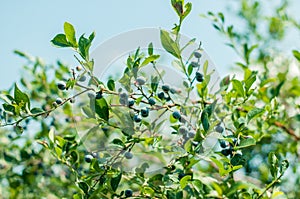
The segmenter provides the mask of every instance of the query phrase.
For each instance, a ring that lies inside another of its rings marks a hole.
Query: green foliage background
[[[243,0],[236,3],[239,8],[236,14],[243,23],[243,28],[236,27],[221,13],[209,13],[200,16],[211,21],[216,30],[226,38],[226,44],[240,56],[240,61],[235,64],[235,73],[227,76],[221,81],[218,93],[210,93],[208,86],[212,72],[207,70],[207,63],[194,67],[191,60],[184,61],[181,55],[184,47],[179,45],[180,35],[184,20],[192,9],[192,4],[179,0],[172,0],[171,4],[178,16],[178,22],[171,32],[165,30],[161,30],[161,42],[166,51],[171,54],[185,78],[181,93],[163,90],[163,74],[155,65],[160,59],[151,43],[147,52],[137,51],[128,57],[123,75],[120,79],[111,79],[107,82],[97,78],[93,72],[94,62],[90,58],[89,49],[96,34],[76,36],[74,27],[69,22],[64,24],[64,33],[56,35],[51,42],[56,46],[73,49],[80,68],[65,65],[59,60],[55,66],[46,64],[38,57],[32,57],[16,50],[16,54],[25,58],[24,77],[9,89],[1,91],[1,107],[0,152],[0,197],[5,198],[157,198],[298,198],[300,194],[296,185],[300,184],[299,165],[300,116],[299,109],[300,84],[299,79],[300,53],[298,49],[281,50],[289,31],[299,32],[300,24],[287,13],[288,1],[282,1],[277,7],[272,7],[271,3],[265,2]],[[142,163],[131,171],[124,171],[120,165],[126,158],[126,152],[130,153],[135,151],[139,144],[145,149],[154,148],[162,157],[177,152],[178,156],[165,164],[163,171],[156,173],[147,173],[149,165]],[[77,136],[76,128],[78,124],[89,129],[88,134],[97,135],[95,143],[102,139],[109,139],[112,134],[119,136],[112,140],[112,144],[121,150],[116,154],[88,151],[83,144],[83,138]],[[178,144],[168,147],[159,132],[166,131],[156,119],[159,115],[168,115],[167,119],[174,134],[179,137]],[[217,148],[207,156],[203,156],[203,143],[218,126],[222,127]],[[148,107],[151,117],[142,118],[142,123],[134,122],[134,115],[140,115],[144,107]],[[143,74],[141,68],[150,64],[157,72],[156,76],[148,77]],[[184,125],[195,135],[187,138],[180,134]],[[73,112],[72,105],[74,100],[82,106],[82,112]],[[190,99],[190,94],[195,89],[198,94],[196,101]],[[195,72],[203,74],[203,81],[196,81]],[[64,81],[66,89],[59,89],[57,86],[58,81]],[[265,16],[263,11],[267,7],[273,11],[271,15]],[[128,106],[128,98],[135,100],[135,106]],[[177,111],[182,117],[179,121],[172,114]],[[87,77],[87,85],[81,84],[82,76]],[[136,82],[144,75],[145,84]],[[150,98],[155,98],[156,105],[149,104]],[[225,141],[226,150],[219,146]],[[122,92],[117,89],[117,84],[121,84]],[[164,93],[165,98],[158,97],[160,92]],[[125,90],[127,97],[121,97]],[[201,46],[197,50],[201,52]]]

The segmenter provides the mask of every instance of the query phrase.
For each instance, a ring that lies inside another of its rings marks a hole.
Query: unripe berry
[[[76,70],[79,71],[83,70],[82,69],[82,66],[76,66]]]
[[[129,189],[125,190],[125,196],[127,197],[131,197],[133,195],[133,191]]]
[[[148,103],[151,105],[155,105],[156,101],[155,99],[151,97],[151,98],[148,99]]]
[[[133,154],[130,152],[126,152],[124,155],[125,158],[128,159],[132,159],[133,158]]]
[[[66,88],[66,84],[63,82],[59,82],[57,85],[58,89],[63,90],[67,89]]]
[[[180,119],[181,118],[181,114],[177,111],[174,111],[172,114],[172,116],[176,119]]]
[[[86,154],[84,158],[87,163],[90,163],[94,157],[92,155],[88,154],[87,156]]]

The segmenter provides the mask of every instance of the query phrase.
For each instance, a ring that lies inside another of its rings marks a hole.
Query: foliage
[[[241,61],[235,63],[239,70],[238,74],[228,75],[221,80],[218,91],[213,93],[209,86],[214,71],[209,71],[209,62],[201,58],[202,48],[201,43],[187,60],[181,55],[186,46],[180,44],[180,31],[184,20],[191,11],[192,5],[181,0],[172,0],[171,5],[180,19],[171,31],[161,30],[161,40],[163,48],[174,58],[173,62],[183,77],[181,88],[175,88],[165,83],[165,72],[157,68],[160,58],[150,40],[146,52],[139,48],[127,58],[123,74],[120,78],[105,80],[99,79],[94,73],[94,62],[90,57],[89,49],[96,34],[76,36],[75,28],[68,21],[64,25],[64,32],[55,36],[51,42],[54,46],[74,49],[79,66],[70,68],[58,60],[56,66],[44,64],[40,59],[18,51],[15,52],[28,61],[24,68],[27,74],[11,88],[1,92],[2,107],[1,111],[0,176],[0,196],[11,198],[110,198],[298,198],[300,194],[294,185],[299,183],[299,145],[300,135],[299,128],[300,116],[299,109],[300,83],[294,68],[300,67],[300,51],[295,49],[290,49],[291,54],[285,54],[279,49],[287,29],[299,30],[300,25],[286,13],[288,4],[284,1],[272,16],[262,16],[260,12],[265,6],[257,1],[241,1],[239,16],[245,23],[244,31],[236,30],[233,25],[226,25],[224,14],[209,12],[205,17],[210,19],[216,29],[228,39],[228,45],[241,57]],[[147,67],[153,67],[155,75],[149,76],[142,70]],[[268,29],[261,29],[256,26],[262,23],[267,25]],[[160,167],[156,171],[153,166]]]

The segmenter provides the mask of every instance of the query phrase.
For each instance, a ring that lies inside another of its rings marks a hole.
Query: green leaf
[[[236,148],[238,149],[245,148],[251,146],[256,145],[256,140],[254,138],[248,137],[250,138],[242,139],[240,143]]]
[[[248,78],[245,82],[245,91],[248,92],[251,87],[256,80],[256,75],[251,76],[253,77]]]
[[[113,144],[118,145],[124,147],[125,147],[125,145],[122,140],[121,140],[117,138],[115,138],[112,142]]]
[[[14,95],[14,99],[15,101],[21,108],[25,109],[27,104],[28,106],[29,110],[30,108],[30,101],[28,96],[26,95],[28,94],[23,93],[17,86],[17,84],[15,84]]]
[[[185,10],[183,14],[182,15],[181,20],[183,20],[187,15],[188,17],[188,15],[190,12],[192,8],[192,3],[188,2],[189,3],[185,4],[184,8],[185,6]]]
[[[99,98],[101,99],[95,99],[95,111],[98,116],[106,121],[108,121],[109,117],[109,108],[107,103],[105,99],[103,98]]]
[[[210,126],[209,121],[208,114],[205,109],[204,111],[202,111],[201,117],[201,121],[204,131],[207,132],[208,131]]]
[[[79,182],[78,185],[83,192],[87,194],[88,194],[89,188],[88,184],[84,182]]]
[[[109,90],[114,91],[115,89],[115,83],[113,79],[109,79],[107,83],[107,86]]]
[[[282,174],[286,171],[289,166],[289,162],[287,160],[283,160],[281,163],[280,168],[280,173]]]
[[[179,17],[181,17],[183,12],[183,1],[181,0],[171,0],[172,7],[173,7]]]
[[[163,48],[168,52],[177,58],[180,58],[181,56],[179,46],[179,44],[177,43],[171,38],[170,33],[164,30],[161,30],[160,33],[160,37]]]
[[[122,177],[122,172],[121,172],[115,177],[111,178],[110,183],[111,187],[114,192],[116,191],[118,187]]]
[[[33,114],[38,114],[44,112],[44,110],[40,108],[33,108],[29,111]]]
[[[73,47],[77,47],[77,45],[75,33],[75,29],[74,29],[73,25],[67,22],[65,22],[64,25],[64,30],[67,41],[71,44],[72,44]]]
[[[277,157],[276,156],[274,152],[270,152],[268,156],[268,161],[270,165],[270,169],[271,175],[275,178],[277,178],[278,166],[279,162]]]
[[[142,62],[143,63],[139,66],[141,67],[146,65],[150,63],[150,62],[154,62],[156,60],[161,56],[159,55],[152,55],[148,57]]]
[[[149,56],[153,55],[153,43],[151,42],[148,46],[148,55],[151,55]]]
[[[300,52],[296,50],[294,50],[292,51],[295,58],[300,62]]]
[[[79,50],[80,54],[85,61],[89,61],[89,49],[91,45],[91,43],[94,38],[94,34],[92,33],[89,38],[89,39],[85,37],[84,38],[84,34],[80,36],[78,46],[79,44]]]
[[[205,77],[207,75],[208,65],[208,61],[207,59],[204,63],[203,68],[203,72]]]
[[[238,96],[243,97],[244,97],[244,89],[242,84],[239,80],[233,79],[235,80],[232,80],[233,89],[238,93]]]
[[[72,46],[67,40],[66,35],[62,34],[57,34],[51,41],[52,44],[58,47],[72,47]]]
[[[259,115],[265,111],[265,109],[261,108],[254,108],[250,110],[247,114],[247,120],[249,124],[250,121],[251,120],[255,117]]]
[[[191,175],[187,175],[183,177],[180,181],[181,190],[182,189],[183,189],[188,185],[190,180],[191,180]]]

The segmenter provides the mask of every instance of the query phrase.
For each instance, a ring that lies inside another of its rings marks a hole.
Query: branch
[[[300,137],[297,135],[296,135],[294,130],[285,126],[283,126],[285,125],[277,121],[273,123],[276,124],[274,125],[280,128],[290,135],[297,141],[299,141],[300,139]]]

